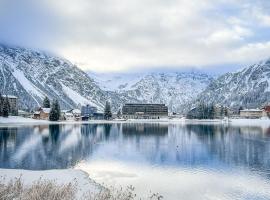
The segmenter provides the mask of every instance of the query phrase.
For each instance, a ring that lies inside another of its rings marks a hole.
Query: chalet
[[[49,108],[39,108],[38,110],[34,112],[33,117],[33,119],[37,119],[48,120],[49,118],[49,114],[51,109]]]
[[[72,121],[74,120],[78,121],[80,120],[81,112],[80,110],[76,109],[72,109],[68,110],[62,110],[61,113],[61,119],[64,120]]]

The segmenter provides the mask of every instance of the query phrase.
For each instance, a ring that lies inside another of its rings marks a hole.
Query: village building
[[[245,110],[240,110],[240,117],[243,118],[253,119],[260,118],[263,116],[263,110],[259,109],[243,109]]]
[[[72,113],[76,119],[81,117],[81,110],[77,109],[72,109]]]
[[[61,113],[61,119],[63,120],[72,121],[76,120],[74,121],[79,121],[81,116],[81,111],[77,109],[72,109],[68,110],[62,110]]]
[[[32,114],[32,113],[22,110],[18,110],[18,116],[20,116],[26,118],[31,118]]]
[[[9,103],[9,115],[18,116],[18,97],[11,95],[7,95],[7,96]],[[3,97],[5,97],[4,95]]]
[[[84,105],[86,106],[82,106],[81,109],[81,116],[82,120],[86,121],[87,120],[94,118],[95,113],[97,113],[97,107],[92,106],[88,105]]]
[[[92,117],[89,119],[100,120],[104,120],[104,113],[97,112],[95,113],[94,113]]]
[[[266,105],[268,106],[264,106],[262,109],[262,116],[265,117],[270,118],[270,105]]]
[[[122,114],[123,118],[128,119],[157,119],[161,118],[168,117],[168,107],[163,104],[136,104],[128,103],[130,104],[125,104],[122,109]]]
[[[49,116],[50,112],[51,109],[49,108],[40,108],[36,111],[35,111],[32,118],[34,119],[49,120]]]

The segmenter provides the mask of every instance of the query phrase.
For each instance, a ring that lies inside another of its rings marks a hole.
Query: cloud
[[[0,5],[0,23],[1,29],[0,40],[9,43],[52,51],[78,64],[82,69],[98,71],[117,71],[130,70],[136,68],[153,68],[163,66],[173,66],[178,68],[190,66],[196,66],[203,67],[209,65],[221,65],[229,62],[242,64],[246,63],[244,57],[249,55],[248,61],[265,58],[267,53],[261,53],[266,49],[258,48],[258,44],[266,44],[270,39],[268,35],[263,33],[270,31],[268,26],[269,18],[268,12],[269,4],[262,0],[255,1],[243,0],[192,0],[138,0],[134,1],[128,0],[41,0],[37,1],[31,0],[13,0],[7,1],[1,0]],[[254,50],[244,50],[252,48]]]

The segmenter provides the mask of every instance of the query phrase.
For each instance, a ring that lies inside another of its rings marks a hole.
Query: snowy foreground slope
[[[221,76],[210,84],[207,88],[199,97],[199,99],[205,102],[211,103],[217,103],[229,106],[231,107],[238,108],[241,106],[249,108],[257,108],[261,106],[270,102],[270,59],[268,60],[260,62],[233,73],[228,73]]]
[[[59,99],[62,108],[73,108],[79,105],[89,104],[97,107],[102,111],[106,100],[111,100],[115,110],[125,101],[134,101],[128,97],[119,95],[113,92],[108,92],[103,90],[84,72],[68,61],[66,60],[46,53],[23,48],[4,46],[6,45],[0,45],[0,87],[2,94],[11,94],[19,97],[19,105],[20,109],[32,109],[38,106],[42,103],[44,97],[47,96],[51,99]]]
[[[74,169],[49,170],[36,171],[16,169],[0,169],[0,173],[1,181],[4,180],[6,185],[9,181],[13,180],[16,178],[21,178],[23,183],[27,185],[31,185],[36,182],[40,180],[53,181],[58,185],[68,184],[70,183],[76,185],[78,190],[76,195],[77,199],[81,199],[85,196],[83,195],[89,194],[90,191],[92,195],[93,194],[97,194],[101,191],[102,187],[102,186],[98,184],[91,179],[89,178],[88,174],[80,170]]]
[[[164,73],[151,73],[119,74],[97,74],[89,73],[89,76],[95,80],[103,89],[113,91],[122,96],[126,96],[130,98],[134,98],[141,102],[154,103],[165,103],[168,107],[170,111],[184,112],[188,109],[191,102],[195,100],[202,91],[209,85],[213,78],[209,75],[197,72],[166,72]]]

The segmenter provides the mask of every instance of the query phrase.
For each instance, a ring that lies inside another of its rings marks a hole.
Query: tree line
[[[229,111],[227,107],[223,106],[216,106],[213,104],[206,104],[201,102],[199,105],[192,109],[187,113],[187,118],[190,119],[211,119],[228,117],[229,113]]]
[[[43,108],[50,108],[49,119],[51,121],[58,121],[60,119],[61,113],[60,105],[57,99],[53,100],[52,105],[50,102],[49,98],[46,96],[43,101]]]
[[[51,105],[50,101],[48,97],[45,97],[43,101],[43,108],[50,108],[49,119],[51,121],[57,121],[59,120],[61,116],[61,112],[60,105],[57,99],[55,101],[54,99]],[[106,120],[110,120],[112,118],[112,114],[111,107],[110,103],[107,101],[105,105],[104,114],[104,119]]]

